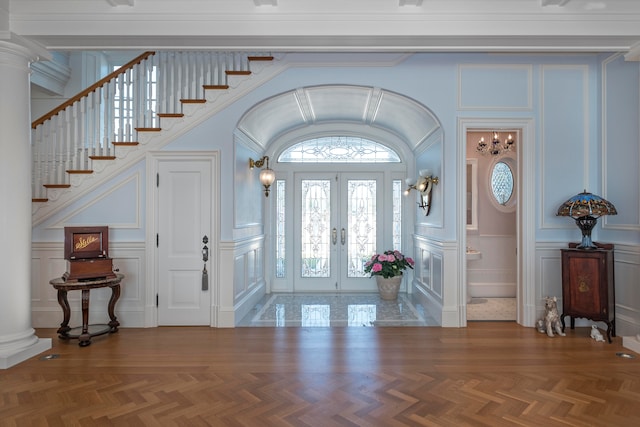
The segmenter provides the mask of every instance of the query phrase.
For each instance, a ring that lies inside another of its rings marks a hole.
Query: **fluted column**
[[[31,323],[31,178],[30,120],[30,70],[29,65],[36,57],[32,50],[13,41],[0,40],[0,135],[0,310],[0,369],[6,369],[51,348],[51,339],[39,339],[36,335]]]

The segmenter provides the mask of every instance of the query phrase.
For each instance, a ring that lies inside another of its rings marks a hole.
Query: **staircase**
[[[33,176],[32,180],[33,224],[37,224],[108,179],[142,159],[149,150],[157,150],[280,72],[279,67],[273,67],[275,57],[268,53],[196,51],[164,51],[160,52],[146,52],[32,123],[32,136]]]

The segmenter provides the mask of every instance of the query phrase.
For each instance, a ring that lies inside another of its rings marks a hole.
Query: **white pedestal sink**
[[[467,248],[466,252],[466,254],[467,264],[469,261],[478,260],[482,258],[482,254],[480,251],[469,248]],[[469,287],[468,276],[467,274],[467,303],[468,305],[471,301],[471,295]]]
[[[477,260],[481,259],[482,255],[482,254],[480,251],[472,249],[467,249],[466,254],[467,261],[476,260]]]

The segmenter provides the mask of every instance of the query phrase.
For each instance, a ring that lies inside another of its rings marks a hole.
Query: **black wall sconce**
[[[430,171],[427,168],[419,171],[419,175],[418,179],[408,178],[405,181],[408,186],[404,193],[406,196],[410,194],[411,190],[417,190],[420,196],[420,201],[417,202],[418,206],[424,210],[426,216],[428,216],[430,212],[431,202],[431,193],[433,185],[437,185],[439,182],[439,178],[432,176]]]
[[[265,195],[267,198],[269,195],[269,189],[275,180],[275,172],[269,168],[269,157],[264,155],[261,159],[257,160],[249,159],[249,166],[251,170],[255,167],[261,168],[264,167],[261,171],[259,177],[260,181],[264,187]]]

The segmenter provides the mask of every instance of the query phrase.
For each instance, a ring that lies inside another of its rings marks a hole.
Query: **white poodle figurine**
[[[592,339],[593,339],[597,342],[604,342],[605,340],[602,334],[599,330],[597,326],[598,325],[593,324],[592,327],[590,335]]]
[[[549,337],[554,337],[554,330],[557,335],[562,336],[566,335],[562,330],[560,319],[557,308],[557,297],[545,297],[545,315],[541,320],[544,326],[544,330]],[[542,325],[538,326],[541,330]]]

